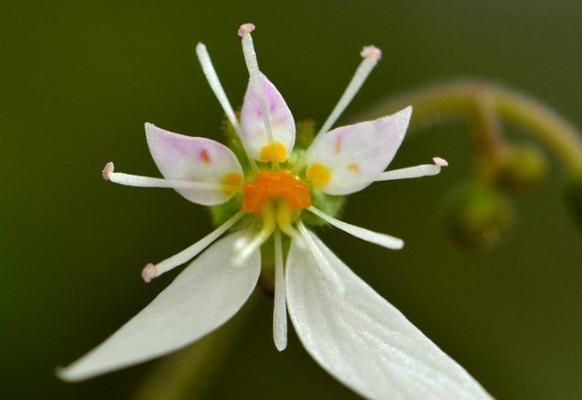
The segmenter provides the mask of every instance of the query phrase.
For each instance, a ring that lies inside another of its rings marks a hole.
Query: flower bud
[[[568,205],[578,225],[578,227],[582,229],[582,173],[580,173],[571,178],[566,187],[565,194],[565,198]]]
[[[454,189],[445,200],[443,210],[444,220],[447,232],[454,241],[462,245],[472,248],[486,248],[491,247],[498,242],[501,237],[508,229],[512,220],[512,210],[508,200],[504,196],[481,183],[471,182]]]
[[[548,162],[546,157],[537,147],[530,145],[520,145],[515,147],[510,148],[502,160],[497,170],[496,179],[497,183],[503,188],[515,192],[523,192],[531,190],[539,186],[546,180],[548,173]]]

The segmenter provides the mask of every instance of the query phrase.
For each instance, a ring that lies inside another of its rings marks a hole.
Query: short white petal
[[[273,140],[284,147],[286,154],[280,161],[284,161],[293,149],[295,138],[295,123],[292,114],[283,97],[274,85],[261,73],[261,81],[263,86],[265,99]],[[246,145],[252,157],[259,161],[265,161],[262,157],[262,152],[266,145],[270,143],[259,100],[259,95],[250,82],[246,93],[241,111],[242,140]]]
[[[414,400],[456,400],[491,399],[490,395],[460,366],[415,327],[397,310],[360,279],[312,233],[315,240],[344,283],[345,293],[340,296],[322,278],[310,253],[293,243],[287,261],[287,293],[288,307],[292,322],[305,348],[319,364],[337,379],[364,397],[369,399]]]
[[[337,128],[316,138],[307,151],[306,155],[307,177],[310,179],[312,168],[323,169],[329,173],[328,177],[321,182],[313,181],[314,186],[326,193],[334,195],[344,195],[359,191],[371,184],[386,168],[392,160],[404,138],[412,112],[412,107],[408,107],[392,115],[377,119]]]
[[[244,304],[256,286],[260,271],[260,252],[256,251],[241,268],[234,268],[229,265],[232,257],[234,242],[241,236],[238,232],[221,239],[194,261],[162,292],[150,304],[103,343],[70,366],[59,371],[59,376],[66,381],[79,381],[155,358],[187,346],[220,326],[233,316]]]
[[[221,185],[227,183],[229,177],[243,179],[243,170],[235,154],[226,146],[216,141],[200,137],[190,137],[168,131],[146,122],[145,126],[147,142],[152,156],[162,175],[169,180],[174,180],[213,184],[217,186],[215,190],[202,190],[181,188],[177,185],[176,189],[182,196],[195,203],[205,205],[215,205],[223,203],[235,194],[236,190],[222,190]]]

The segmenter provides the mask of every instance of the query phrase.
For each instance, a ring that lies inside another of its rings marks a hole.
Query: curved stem
[[[578,130],[562,117],[545,105],[525,95],[493,83],[470,80],[441,84],[408,93],[381,103],[365,115],[369,117],[377,117],[411,104],[414,106],[413,123],[415,127],[424,126],[452,118],[459,117],[477,118],[475,122],[479,123],[479,118],[495,116],[500,117],[521,127],[525,132],[536,136],[547,145],[563,160],[570,171],[578,174],[582,169],[582,138]],[[490,135],[488,145],[497,146],[500,142],[495,136],[494,129],[485,129],[486,134]],[[491,114],[483,114],[483,108],[484,103]]]

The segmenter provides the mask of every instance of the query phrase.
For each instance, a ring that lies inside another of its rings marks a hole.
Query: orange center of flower
[[[283,171],[275,172],[263,171],[253,180],[243,185],[242,187],[244,195],[242,206],[243,211],[251,213],[258,213],[262,211],[264,206],[269,200],[278,199],[286,201],[293,209],[298,210],[311,206],[311,202],[309,186],[303,182],[294,178],[287,172]]]

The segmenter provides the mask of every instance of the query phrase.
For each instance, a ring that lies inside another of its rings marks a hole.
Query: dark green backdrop
[[[187,246],[210,229],[207,212],[168,190],[131,189],[104,183],[99,176],[104,163],[113,159],[120,170],[151,175],[158,174],[145,145],[143,122],[148,121],[178,132],[218,138],[221,113],[193,56],[196,42],[206,42],[231,99],[239,105],[247,80],[236,30],[240,22],[256,22],[255,41],[263,70],[278,86],[297,117],[326,118],[357,64],[360,45],[373,43],[384,50],[384,59],[346,114],[345,121],[385,97],[429,82],[467,76],[492,79],[520,88],[552,105],[578,126],[582,126],[580,98],[582,92],[581,3],[573,1],[326,1],[298,0],[290,2],[236,1],[60,1],[3,1],[0,10],[0,172],[2,179],[0,203],[0,325],[1,345],[0,398],[126,399],[141,385],[153,363],[75,385],[61,383],[52,375],[54,366],[66,364],[87,351],[148,303],[173,277],[167,276],[147,287],[138,276],[145,262],[160,260]],[[414,133],[405,142],[393,165],[404,166],[424,162],[434,155],[446,156],[452,166],[439,177],[377,185],[351,198],[344,217],[351,222],[405,238],[407,246],[402,252],[389,252],[330,230],[324,239],[354,269],[498,397],[505,399],[582,399],[582,250],[580,236],[562,201],[563,171],[554,157],[551,179],[541,190],[516,199],[517,217],[514,229],[499,246],[488,252],[468,252],[447,241],[438,214],[442,197],[471,175],[466,125],[458,122]],[[278,355],[271,341],[271,300],[259,295],[223,370],[209,385],[207,398],[308,399],[356,397],[317,367],[292,335],[288,350]]]

